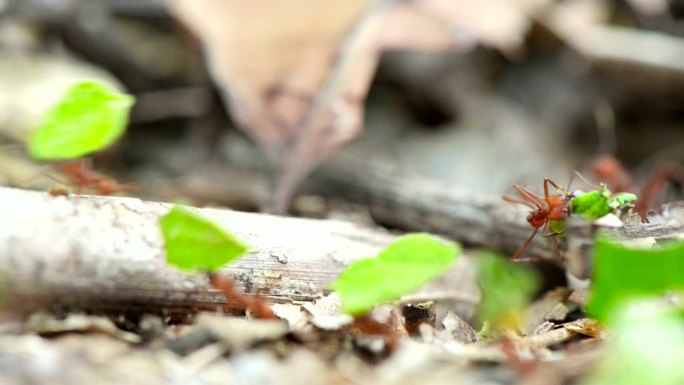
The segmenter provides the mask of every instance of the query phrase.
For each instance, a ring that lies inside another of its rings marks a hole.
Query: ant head
[[[527,218],[528,223],[533,227],[538,228],[543,226],[547,221],[547,215],[546,215],[540,210],[536,210],[531,212],[530,212]]]

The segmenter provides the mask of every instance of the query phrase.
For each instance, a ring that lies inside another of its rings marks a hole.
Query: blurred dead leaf
[[[381,52],[387,49],[413,49],[443,52],[469,49],[478,43],[494,47],[507,54],[516,54],[531,23],[530,17],[551,0],[482,0],[478,1],[428,0],[350,0],[342,2],[331,0],[256,0],[247,2],[232,0],[174,0],[172,8],[173,13],[197,35],[205,47],[210,68],[216,81],[223,91],[232,113],[241,128],[256,140],[279,171],[277,187],[271,202],[271,211],[281,213],[286,211],[292,195],[301,181],[316,165],[330,156],[342,145],[359,134],[362,129],[364,101]]]
[[[668,8],[668,0],[628,0],[627,2],[632,8],[641,13],[649,16],[662,14],[666,12]]]
[[[604,62],[633,65],[636,69],[640,67],[650,70],[647,82],[652,82],[655,74],[661,72],[669,72],[674,75],[681,76],[684,72],[684,66],[680,59],[684,54],[684,40],[679,37],[662,32],[643,30],[610,24],[611,4],[604,0],[567,0],[551,8],[540,18],[541,22],[578,52],[592,62]],[[656,11],[657,1],[650,2],[642,1],[644,7],[647,3],[653,6]],[[639,11],[650,12],[642,9]],[[636,1],[632,5],[636,7]]]
[[[509,55],[519,54],[525,35],[533,22],[533,16],[550,4],[551,0],[467,0],[463,1],[445,0],[417,0],[403,2],[394,8],[380,39],[383,48],[411,49],[441,51],[463,50],[479,44],[495,48]]]

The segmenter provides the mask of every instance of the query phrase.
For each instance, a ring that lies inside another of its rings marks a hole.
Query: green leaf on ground
[[[540,280],[536,272],[527,267],[512,263],[508,259],[490,252],[486,252],[479,255],[477,276],[481,291],[482,297],[478,314],[479,324],[488,321],[495,325],[510,327],[518,327],[521,315],[539,287]]]
[[[650,299],[624,302],[613,309],[613,325],[616,331],[615,336],[605,343],[603,358],[594,371],[581,385],[639,385],[646,384],[675,385],[684,384],[684,329],[680,312],[662,301]]]
[[[359,260],[348,267],[330,287],[342,297],[342,309],[345,313],[353,315],[361,315],[371,310],[376,306],[398,298],[418,288],[450,267],[460,253],[460,245],[438,239],[428,234],[419,233],[404,236],[399,239],[382,251],[377,257]]]
[[[179,206],[174,206],[166,215],[160,218],[160,226],[165,242],[168,263],[182,270],[198,272],[215,271],[244,254],[248,250],[248,246],[224,229],[215,223],[194,213],[187,209]]]
[[[114,143],[125,131],[127,124],[129,111],[134,103],[132,96],[119,93],[106,84],[95,81],[83,81],[72,86],[60,101],[49,111],[42,125],[33,133],[28,142],[28,150],[32,157],[39,159],[71,159],[81,157],[90,153],[104,149]]]
[[[596,240],[592,286],[592,293],[586,310],[588,314],[607,324],[611,324],[611,314],[615,308],[625,302],[639,297],[661,295],[669,291],[684,290],[684,242],[674,242],[650,249],[641,249],[629,248],[618,244],[604,237],[600,237]]]

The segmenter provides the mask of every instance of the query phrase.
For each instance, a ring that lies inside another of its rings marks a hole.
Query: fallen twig
[[[222,293],[211,288],[206,276],[192,276],[181,273],[166,264],[162,238],[156,221],[170,208],[169,204],[142,201],[138,199],[89,196],[54,197],[44,193],[0,187],[0,292],[8,310],[31,311],[43,308],[95,311],[154,312],[169,314],[190,314],[194,310],[230,310]],[[392,235],[343,222],[296,219],[223,210],[201,209],[200,213],[225,226],[253,247],[252,251],[223,271],[234,277],[238,289],[258,293],[270,302],[308,301],[320,296],[347,264],[360,258],[372,256],[394,239]]]

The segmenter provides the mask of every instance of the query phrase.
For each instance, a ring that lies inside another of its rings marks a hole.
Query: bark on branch
[[[206,277],[186,275],[166,264],[162,238],[157,224],[158,218],[171,207],[167,204],[142,201],[138,199],[89,196],[53,197],[45,193],[0,187],[0,290],[10,310],[29,311],[44,308],[86,310],[90,311],[163,312],[175,314],[191,314],[193,309],[219,309],[225,305],[225,297],[209,287]],[[392,235],[341,222],[298,219],[211,209],[200,209],[201,214],[223,225],[251,245],[255,249],[225,270],[235,276],[239,288],[249,291],[264,290],[269,301],[307,301],[319,296],[348,263],[357,259],[374,255],[394,239]]]

